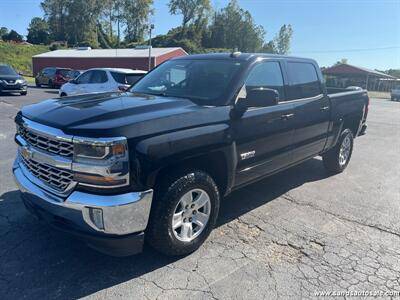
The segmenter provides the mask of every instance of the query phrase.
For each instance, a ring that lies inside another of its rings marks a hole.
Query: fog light
[[[102,229],[104,229],[103,214],[102,209],[96,208],[89,208],[89,215],[91,220],[97,228]]]

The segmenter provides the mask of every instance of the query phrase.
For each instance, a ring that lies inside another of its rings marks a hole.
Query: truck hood
[[[219,122],[228,119],[229,109],[225,107],[208,107],[200,106],[186,99],[127,93],[102,93],[80,96],[51,99],[35,104],[26,106],[22,110],[22,116],[39,123],[60,129],[67,134],[92,137],[125,136],[129,138],[188,127]],[[212,108],[216,113],[209,114]]]

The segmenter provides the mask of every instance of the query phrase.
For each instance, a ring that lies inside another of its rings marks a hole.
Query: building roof
[[[65,49],[52,51],[40,54],[34,56],[32,57],[51,58],[112,58],[116,57],[121,58],[133,58],[148,57],[149,53],[149,48],[140,49],[136,48],[116,49],[93,49],[87,48],[85,49]],[[178,47],[170,47],[168,48],[152,48],[151,53],[151,57],[157,57],[171,52],[177,50],[181,50],[185,52],[182,48]]]
[[[367,75],[367,74],[390,79],[396,79],[396,77],[374,70],[369,69],[367,68],[355,66],[348,64],[339,64],[332,67],[327,68],[321,71],[325,74],[337,75],[342,74],[362,74]]]

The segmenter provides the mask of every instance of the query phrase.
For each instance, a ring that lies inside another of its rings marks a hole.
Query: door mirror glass
[[[252,107],[266,107],[270,106],[277,105],[279,101],[279,95],[278,91],[272,89],[264,88],[254,88],[247,92],[247,94],[245,98],[240,98],[237,103],[237,104],[240,108],[245,109]]]

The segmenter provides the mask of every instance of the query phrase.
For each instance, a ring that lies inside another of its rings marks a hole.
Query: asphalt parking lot
[[[340,175],[328,176],[318,158],[314,159],[236,192],[223,201],[218,226],[204,245],[196,252],[184,258],[167,258],[150,249],[139,255],[126,258],[113,258],[98,253],[66,235],[55,231],[38,221],[24,209],[11,174],[11,167],[15,154],[13,118],[21,106],[55,96],[56,90],[30,88],[28,96],[0,96],[0,299],[65,299],[86,297],[96,299],[116,298],[129,299],[223,299],[232,298],[237,299],[314,298],[318,292],[389,292],[381,298],[395,298],[392,293],[400,290],[400,103],[374,99],[371,100],[367,134],[356,140],[352,159],[346,171]]]

